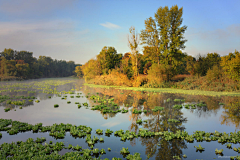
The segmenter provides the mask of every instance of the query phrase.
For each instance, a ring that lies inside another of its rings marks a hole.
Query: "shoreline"
[[[193,90],[176,89],[170,88],[150,88],[136,87],[132,87],[116,86],[98,85],[85,83],[82,85],[91,86],[89,87],[104,88],[113,88],[125,90],[142,91],[152,92],[167,93],[177,93],[181,94],[196,95],[214,96],[240,96],[240,92],[221,92],[211,91]]]

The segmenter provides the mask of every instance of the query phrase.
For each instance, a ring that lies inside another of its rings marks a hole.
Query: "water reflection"
[[[207,132],[217,130],[221,132],[232,132],[239,129],[240,123],[239,113],[240,107],[240,97],[216,97],[162,93],[147,92],[113,89],[115,88],[92,88],[87,86],[83,86],[84,81],[77,80],[73,83],[69,83],[64,85],[56,86],[53,85],[47,90],[68,91],[75,88],[76,93],[83,93],[79,99],[68,96],[68,100],[63,100],[54,93],[41,92],[41,90],[35,89],[35,92],[29,87],[21,91],[21,87],[16,88],[20,92],[16,92],[12,89],[1,92],[1,95],[23,96],[34,96],[40,99],[41,103],[30,102],[26,98],[26,102],[23,106],[23,110],[15,112],[5,113],[0,113],[1,118],[10,118],[18,120],[22,118],[24,122],[33,123],[37,123],[42,122],[46,125],[50,125],[54,123],[69,123],[79,125],[81,124],[90,126],[94,129],[103,128],[103,129],[110,128],[113,130],[118,130],[120,129],[133,131],[138,134],[140,127],[155,132],[162,131],[169,131],[175,133],[178,131],[186,131],[190,133],[197,130],[203,130]],[[128,142],[122,142],[115,137],[111,136],[108,141],[115,140],[112,145],[122,146],[126,145],[125,147],[131,146],[137,148],[139,147],[144,153],[140,152],[144,158],[161,159],[173,159],[173,155],[181,157],[185,153],[185,149],[191,150],[188,143],[185,141],[174,139],[171,141],[167,141],[159,137],[144,138],[138,137]],[[92,106],[99,104],[98,102],[90,99],[90,95],[98,95],[105,99],[114,98],[114,102],[121,108],[128,109],[129,113],[104,113],[98,110],[94,111],[90,110]],[[197,104],[201,102],[207,105],[194,109],[189,109],[183,108],[187,104]],[[17,109],[20,106],[3,103],[0,104],[5,108]],[[88,103],[90,107],[83,107],[78,109],[75,102]],[[153,112],[152,110],[157,106],[164,107],[162,111]],[[148,111],[146,113],[136,114],[133,113],[134,110]],[[173,105],[183,105],[182,109],[174,109]],[[136,122],[141,119],[148,120],[140,125]],[[174,119],[180,121],[176,123],[169,122],[168,119]],[[174,99],[184,99],[184,102],[175,102]],[[73,138],[66,137],[65,140],[74,142]],[[54,109],[53,104],[59,104],[60,108]],[[221,101],[226,105],[218,105]],[[70,100],[71,104],[66,103]],[[50,100],[49,96],[53,97]],[[84,144],[86,142],[82,140]]]

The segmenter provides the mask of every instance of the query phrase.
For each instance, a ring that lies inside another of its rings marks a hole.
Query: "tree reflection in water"
[[[134,110],[147,110],[147,113],[137,114],[129,113],[129,119],[131,123],[128,130],[138,133],[140,128],[144,128],[151,131],[157,132],[162,131],[160,132],[169,131],[175,133],[179,130],[182,131],[187,130],[183,124],[187,121],[187,117],[183,117],[183,113],[181,109],[175,109],[172,107],[176,104],[182,104],[184,108],[184,104],[196,104],[202,102],[206,104],[206,106],[198,107],[195,109],[189,111],[200,117],[208,118],[212,115],[216,115],[219,110],[222,109],[218,102],[222,102],[226,105],[223,106],[224,111],[221,117],[221,124],[227,124],[225,125],[235,124],[236,128],[239,128],[240,124],[239,122],[240,120],[239,116],[240,112],[240,97],[224,97],[194,96],[176,94],[143,92],[137,91],[124,90],[100,88],[91,88],[85,86],[85,95],[89,92],[92,94],[100,93],[98,94],[107,98],[114,98],[114,102],[123,107]],[[173,159],[173,156],[177,156],[182,157],[182,149],[186,149],[187,145],[185,141],[177,139],[174,139],[170,141],[166,141],[160,137],[156,136],[149,138],[140,138],[131,140],[130,143],[132,146],[136,146],[136,141],[139,140],[143,146],[146,146],[145,153],[148,158],[155,156],[155,159]],[[117,114],[111,113],[105,113],[107,114],[102,114],[104,118],[110,118],[115,116]],[[164,107],[164,110],[155,112],[151,111],[157,106]],[[139,125],[135,122],[140,119],[147,119],[147,123],[143,122],[143,125]],[[175,119],[181,121],[176,123],[168,122],[168,119]],[[185,102],[174,102],[173,99],[185,99]],[[172,100],[168,102],[166,100],[169,98]]]

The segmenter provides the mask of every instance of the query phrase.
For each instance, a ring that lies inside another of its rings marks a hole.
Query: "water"
[[[198,130],[208,132],[213,132],[217,131],[230,133],[239,131],[239,107],[240,97],[223,97],[197,96],[177,94],[144,92],[124,90],[99,88],[93,88],[83,85],[84,81],[82,80],[66,78],[60,78],[56,79],[43,79],[30,81],[16,82],[1,82],[0,87],[1,95],[19,96],[35,96],[41,102],[29,102],[27,99],[21,110],[19,106],[4,102],[0,103],[0,118],[9,119],[32,124],[41,123],[45,126],[62,123],[66,124],[69,123],[75,125],[85,125],[92,128],[92,135],[104,138],[104,143],[96,143],[93,148],[105,149],[107,154],[101,156],[102,159],[115,157],[124,158],[120,153],[121,147],[128,148],[131,155],[137,152],[141,154],[142,159],[173,159],[173,155],[181,157],[186,153],[188,159],[200,159],[229,158],[239,154],[232,149],[229,149],[224,145],[216,141],[206,142],[197,142],[196,140],[192,143],[182,140],[173,139],[172,141],[165,141],[158,137],[146,138],[136,138],[132,140],[122,141],[113,134],[109,137],[105,135],[97,135],[95,129],[103,129],[104,133],[107,128],[116,131],[122,129],[137,132],[142,128],[152,131],[170,131],[175,133],[178,130],[186,131],[191,134]],[[29,138],[46,137],[47,141],[59,142],[63,141],[66,147],[69,144],[82,146],[84,149],[89,147],[84,138],[73,138],[68,131],[64,139],[55,139],[47,133],[39,133],[26,132],[15,135],[10,135],[4,131],[1,132],[3,136],[0,140],[0,144],[5,142],[8,143],[19,141],[25,141]],[[121,108],[129,109],[129,113],[108,113],[104,114],[96,110],[91,110],[91,106],[98,104],[89,98],[91,95],[98,95],[107,99],[114,98],[114,102]],[[194,109],[185,109],[184,105],[189,104],[197,104],[201,102],[207,105]],[[56,91],[71,91],[75,94],[63,94],[59,97]],[[90,107],[82,106],[79,110],[75,102],[83,103],[87,102]],[[157,106],[164,107],[164,112],[151,112]],[[135,114],[131,113],[134,109],[141,110],[147,110],[147,113]],[[195,147],[201,144],[206,150],[202,152],[197,152]],[[168,118],[181,120],[181,123],[172,123],[168,122]],[[222,155],[215,155],[215,148],[224,150]],[[183,105],[182,109],[172,109],[175,104]],[[135,123],[139,119],[148,120],[140,125]],[[185,99],[185,102],[174,102],[174,99]],[[67,149],[63,149],[60,154],[72,151]],[[4,112],[4,108],[11,108],[10,112]],[[61,99],[64,95],[68,95],[66,100]],[[238,143],[231,146],[233,147],[240,147]],[[54,104],[59,104],[59,108],[54,108]],[[219,101],[225,104],[220,106]],[[168,97],[172,100],[167,102]],[[59,82],[66,82],[70,82],[65,84]],[[75,97],[80,94],[80,98]],[[74,95],[74,99],[69,97]],[[67,101],[72,101],[68,105]],[[110,147],[111,151],[106,150]]]

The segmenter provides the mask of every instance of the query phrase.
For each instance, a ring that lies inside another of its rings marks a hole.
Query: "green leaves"
[[[180,65],[181,61],[185,56],[181,50],[185,48],[184,44],[185,42],[183,35],[187,28],[185,25],[181,27],[182,23],[182,8],[179,9],[177,5],[170,8],[166,7],[160,7],[155,14],[155,20],[151,17],[145,20],[145,29],[141,31],[141,35],[140,36],[142,43],[154,48],[155,48],[154,53],[158,59],[158,66],[162,63],[164,73],[166,76],[166,80],[169,81],[171,77],[177,74],[178,70],[177,66]]]

